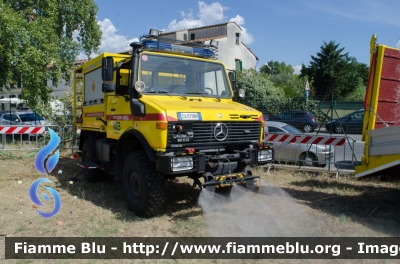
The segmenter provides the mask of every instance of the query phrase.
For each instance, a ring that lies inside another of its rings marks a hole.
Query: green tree
[[[252,107],[262,112],[266,120],[269,117],[274,116],[283,111],[290,109],[308,110],[313,112],[318,115],[319,113],[318,102],[310,100],[306,101],[304,94],[305,79],[298,76],[294,75],[292,79],[293,90],[302,91],[294,94],[294,96],[290,98],[285,98],[283,90],[275,86],[273,82],[271,82],[265,74],[258,73],[253,69],[249,69],[237,74],[237,89],[241,88],[245,90],[245,97],[240,100],[241,103]],[[300,94],[300,97],[295,95]]]
[[[365,64],[358,63],[356,59],[348,55],[348,53],[344,53],[344,48],[339,48],[340,44],[336,44],[335,41],[325,42],[321,47],[321,51],[315,56],[311,56],[310,66],[306,67],[303,63],[300,76],[309,78],[311,82],[315,95],[322,97],[324,99],[329,99],[333,92],[336,99],[340,100],[345,98],[357,88],[360,83],[366,83],[366,79],[368,75],[368,71]]]
[[[266,73],[269,75],[273,75],[286,74],[292,75],[294,72],[294,68],[290,65],[286,65],[286,63],[284,62],[273,61],[269,61],[260,67],[260,72],[262,73]]]
[[[27,99],[30,106],[36,110],[49,102],[51,90],[46,84],[48,79],[57,81],[60,77],[68,81],[72,64],[79,52],[84,52],[88,57],[92,52],[96,52],[100,44],[101,32],[97,23],[96,14],[98,9],[93,0],[83,0],[78,3],[73,0],[48,0],[44,1],[34,0],[3,0],[0,4],[0,83],[5,85],[16,82],[22,79],[22,98]]]
[[[251,106],[257,109],[261,109],[264,107],[264,103],[267,98],[272,98],[279,99],[283,98],[283,92],[279,89],[275,87],[273,83],[262,75],[263,74],[258,73],[253,69],[249,69],[237,73],[237,85],[238,89],[243,88],[246,94],[242,100],[241,98],[241,103]]]
[[[260,73],[266,74],[271,82],[273,82],[275,86],[283,91],[285,97],[288,98],[299,97],[304,96],[304,89],[306,81],[306,77],[300,77],[294,73],[294,68],[290,65],[288,65],[284,62],[272,61],[267,62],[267,63],[260,67]]]
[[[363,101],[365,100],[366,86],[367,85],[360,84],[349,94],[348,95],[344,100],[345,101]]]

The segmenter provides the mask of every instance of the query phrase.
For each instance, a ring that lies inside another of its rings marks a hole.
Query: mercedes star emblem
[[[218,123],[215,127],[214,130],[214,136],[217,141],[222,141],[226,139],[228,135],[228,129],[227,125],[226,125],[222,123]]]

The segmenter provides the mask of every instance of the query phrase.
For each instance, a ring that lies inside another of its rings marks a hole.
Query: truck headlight
[[[181,171],[193,169],[193,161],[192,157],[175,157],[173,158],[172,159],[172,171]]]
[[[267,149],[269,150],[260,150],[258,153],[258,161],[260,162],[272,160],[272,149]]]

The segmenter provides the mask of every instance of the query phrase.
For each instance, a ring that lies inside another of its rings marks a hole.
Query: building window
[[[236,45],[239,45],[240,41],[240,34],[238,33],[236,33],[235,41]]]
[[[235,59],[235,69],[236,71],[240,71],[241,73],[242,69],[242,61],[238,59]]]
[[[195,33],[191,33],[190,38],[190,40],[195,40]]]
[[[184,41],[187,41],[187,35],[188,34],[184,33],[183,38]]]
[[[1,110],[4,111],[5,109],[5,107],[3,103],[1,105]],[[0,99],[4,98],[4,96],[1,96]]]
[[[17,87],[20,88],[22,87],[22,81],[20,78],[17,83]]]

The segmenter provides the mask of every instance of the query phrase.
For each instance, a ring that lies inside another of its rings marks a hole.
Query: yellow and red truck
[[[364,153],[361,159],[361,164],[355,167],[355,178],[373,175],[386,175],[399,176],[400,162],[400,49],[399,49],[376,43],[376,35],[373,35],[370,44],[370,71],[364,104],[365,112],[363,124],[362,140],[365,142],[364,147]]]
[[[82,162],[78,163],[83,168],[86,181],[94,181],[102,174],[107,171],[114,175],[115,180],[122,181],[126,199],[130,208],[138,215],[151,216],[160,212],[166,197],[166,180],[186,176],[194,180],[194,184],[211,191],[216,188],[241,184],[250,189],[254,188],[255,177],[250,167],[272,161],[272,147],[261,144],[264,126],[263,115],[258,111],[235,101],[244,94],[243,90],[236,89],[235,72],[227,70],[223,63],[215,59],[216,47],[203,44],[164,39],[158,36],[157,31],[151,30],[149,34],[141,37],[140,42],[131,43],[131,51],[124,53],[104,53],[75,69],[74,74],[75,112],[81,100],[82,114],[74,124],[81,129],[79,148],[82,153]]]

